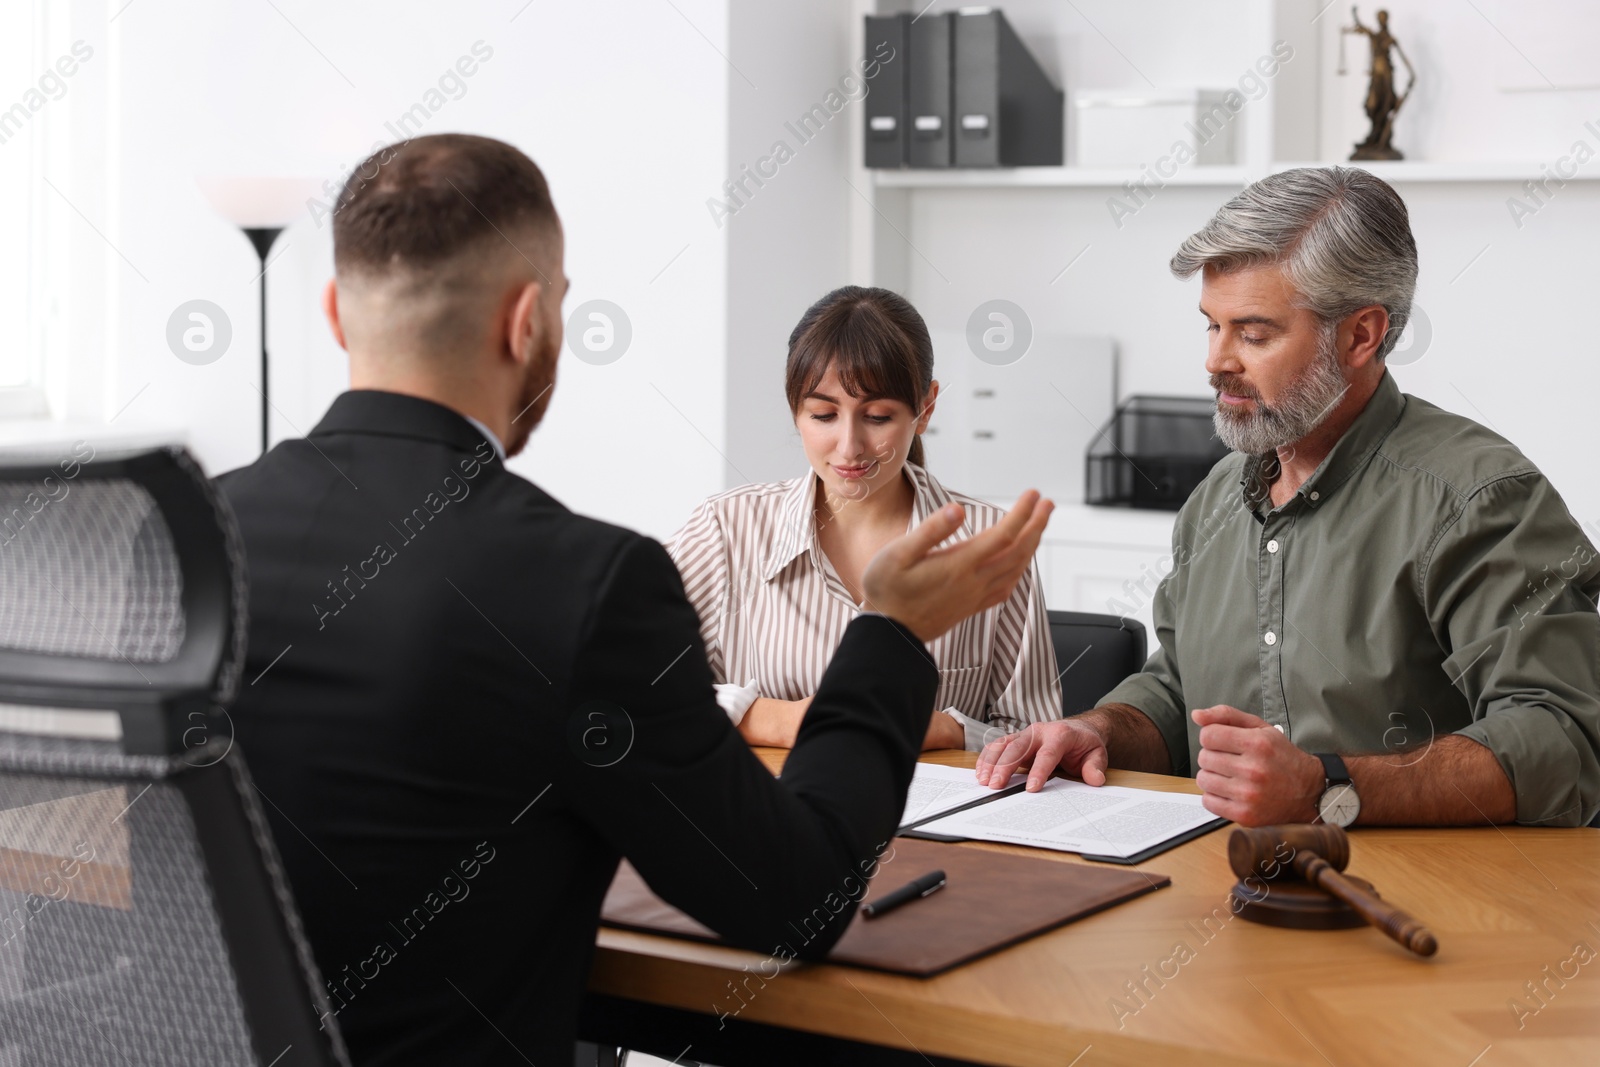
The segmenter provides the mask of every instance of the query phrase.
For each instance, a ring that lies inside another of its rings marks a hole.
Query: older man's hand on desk
[[[1317,818],[1316,800],[1324,784],[1324,771],[1317,757],[1298,748],[1284,733],[1257,716],[1225,704],[1192,711],[1193,721],[1200,726],[1197,783],[1202,790],[1204,807],[1215,814],[1245,826],[1311,822]]]
[[[1038,791],[1058,768],[1068,775],[1079,776],[1089,785],[1103,785],[1110,756],[1104,736],[1085,715],[1046,723],[1034,723],[1021,731],[990,743],[981,751],[976,767],[977,782],[995,788],[1006,786],[1014,772],[1028,772],[1027,791]]]
[[[1194,719],[1201,727],[1198,783],[1206,809],[1245,826],[1310,821],[1316,819],[1315,799],[1323,782],[1321,762],[1296,747],[1282,733],[1258,717],[1228,706],[1195,710]],[[1112,753],[1107,738],[1123,734],[1125,749],[1129,728],[1149,732],[1148,720],[1135,710],[1113,705],[1054,722],[1032,724],[1026,729],[993,742],[982,751],[975,770],[978,782],[997,789],[1007,784],[1015,772],[1027,772],[1027,791],[1038,791],[1056,770],[1095,786],[1104,784]]]
[[[1131,705],[1112,703],[1057,721],[1032,724],[1025,729],[989,744],[981,753],[976,768],[978,782],[997,789],[1006,785],[1014,772],[1027,772],[1026,790],[1039,791],[1056,770],[1095,786],[1106,784],[1105,771],[1109,766],[1160,774],[1172,774],[1172,762],[1161,734],[1147,715]]]
[[[1517,794],[1493,751],[1469,736],[1447,735],[1432,738],[1421,752],[1342,756],[1361,798],[1358,825],[1480,825],[1513,822],[1517,815]],[[1326,782],[1321,762],[1258,717],[1227,705],[1192,711],[1201,728],[1197,778],[1207,810],[1247,826],[1313,821],[1318,815],[1316,804]]]

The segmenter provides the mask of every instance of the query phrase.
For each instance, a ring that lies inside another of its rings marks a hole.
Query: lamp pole
[[[269,364],[267,340],[267,328],[266,271],[268,255],[275,241],[283,231],[284,227],[242,227],[243,231],[257,252],[261,270],[258,276],[260,313],[260,381],[261,406],[260,427],[261,452],[265,454],[268,449],[269,404]]]

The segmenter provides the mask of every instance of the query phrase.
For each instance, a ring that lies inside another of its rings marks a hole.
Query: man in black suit
[[[448,134],[405,142],[363,163],[340,194],[334,226],[336,277],[325,294],[327,317],[350,356],[352,384],[311,433],[218,480],[242,528],[251,578],[248,679],[234,712],[237,737],[262,793],[340,1027],[358,1063],[570,1064],[576,1016],[605,888],[625,855],[660,895],[734,942],[780,956],[820,957],[841,933],[897,822],[938,681],[924,642],[1005,596],[1031,559],[1051,506],[1030,492],[1001,527],[950,548],[934,549],[960,526],[960,508],[939,513],[875,558],[863,580],[873,612],[852,623],[814,700],[780,780],[763,769],[717,706],[696,618],[666,551],[652,539],[575,514],[502,464],[522,447],[549,403],[562,336],[563,237],[540,170],[516,149],[485,138]]]

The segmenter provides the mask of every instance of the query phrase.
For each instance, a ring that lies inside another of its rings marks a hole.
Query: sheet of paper
[[[900,826],[904,826],[948,812],[964,804],[994,795],[995,791],[977,783],[974,770],[919,762],[915,766],[914,774]]]
[[[980,806],[926,823],[917,828],[923,832],[1099,855],[1126,857],[1214,820],[1216,816],[1203,807],[1200,796],[1112,786],[1093,787],[1074,781],[1054,777],[1037,793],[1017,793]]]

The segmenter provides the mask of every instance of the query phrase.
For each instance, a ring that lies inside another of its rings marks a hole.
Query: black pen
[[[944,870],[934,870],[887,894],[879,900],[862,907],[862,913],[865,918],[875,918],[895,909],[911,901],[925,897],[946,886],[946,876]]]

